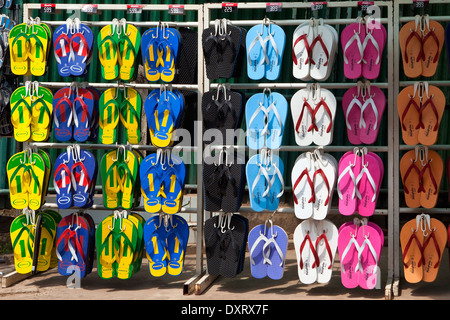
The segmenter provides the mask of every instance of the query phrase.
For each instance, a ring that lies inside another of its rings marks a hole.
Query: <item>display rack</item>
[[[385,170],[387,181],[387,209],[377,209],[374,215],[387,215],[388,221],[388,231],[387,240],[388,257],[387,282],[385,288],[386,299],[390,299],[392,295],[392,288],[394,272],[394,263],[393,256],[395,232],[393,212],[395,205],[393,191],[396,182],[393,178],[395,169],[393,165],[396,151],[395,138],[396,132],[389,131],[386,146],[366,146],[370,151],[387,153],[388,161],[385,165]],[[372,84],[388,91],[386,111],[388,122],[388,128],[392,128],[397,118],[394,102],[395,93],[394,88],[394,54],[394,31],[392,27],[393,15],[393,6],[391,1],[374,1],[374,5],[387,8],[387,17],[381,17],[379,22],[387,26],[387,39],[385,49],[387,53],[387,65],[382,66],[387,69],[387,82],[381,83],[373,82]],[[305,88],[306,84],[299,81],[288,83],[280,83],[268,81],[265,83],[229,83],[230,89],[262,89],[267,87],[271,89],[298,89]],[[211,4],[207,3],[204,7],[204,29],[213,25],[211,18],[213,10],[222,10],[222,3]],[[310,9],[313,2],[291,2],[282,4],[282,10],[299,9]],[[321,87],[329,89],[348,89],[356,84],[350,81],[345,83],[333,83],[325,82],[321,83]],[[327,8],[352,8],[357,7],[358,3],[354,1],[341,1],[339,2],[327,2]],[[256,3],[237,3],[237,10],[266,9],[267,3]],[[280,26],[297,26],[309,20],[295,19],[272,20],[272,22]],[[261,16],[259,20],[230,20],[231,24],[237,26],[252,26],[260,24],[265,17]],[[304,147],[296,146],[281,146],[279,152],[303,152],[311,150],[313,146]],[[356,21],[356,19],[323,19],[324,23],[332,25],[345,25]],[[352,146],[339,146],[332,145],[323,147],[324,152],[343,152],[351,150]],[[204,92],[217,88],[218,84],[212,81],[204,74]],[[205,282],[204,288],[213,281],[214,276],[206,274],[199,283]],[[279,208],[278,213],[294,212],[294,208]],[[240,212],[253,212],[249,207],[241,207]],[[286,47],[289,53],[291,42],[287,37]],[[337,208],[332,208],[329,213],[338,214]],[[205,220],[211,216],[212,212],[205,212]]]

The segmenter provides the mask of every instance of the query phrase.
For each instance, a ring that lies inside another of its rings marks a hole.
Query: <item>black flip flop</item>
[[[203,172],[204,206],[205,211],[216,212],[221,210],[222,198],[223,191],[220,185],[220,180],[222,176],[222,166],[214,163],[210,164],[204,163],[203,166]]]
[[[244,41],[242,29],[239,27],[234,26],[229,24],[226,31],[219,38],[220,42],[219,49],[218,66],[217,64],[219,78],[223,78],[228,79],[233,77],[234,72],[238,58],[241,47],[241,42]]]
[[[210,27],[203,30],[202,37],[202,46],[204,55],[206,70],[206,74],[209,79],[218,79],[219,77],[217,71],[218,71],[217,67],[218,55],[219,40],[216,28],[214,27]]]
[[[178,28],[181,38],[181,47],[179,55],[179,59],[177,76],[174,83],[183,84],[195,84],[197,79],[197,67],[198,63],[196,58],[198,54],[198,33],[194,30],[184,27]]]

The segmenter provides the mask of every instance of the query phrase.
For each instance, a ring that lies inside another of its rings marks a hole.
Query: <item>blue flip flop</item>
[[[157,27],[155,28],[151,28],[147,30],[142,34],[141,41],[141,47],[143,63],[145,74],[148,81],[153,82],[160,80],[160,72],[158,71],[158,67],[161,62],[159,59],[158,51],[159,37],[159,31]]]
[[[288,111],[288,103],[285,97],[281,94],[277,92],[272,92],[269,97],[267,109],[268,113],[268,135],[266,140],[266,144],[269,149],[279,149],[282,144],[284,130],[286,122]]]
[[[90,197],[93,186],[93,182],[96,177],[94,176],[97,171],[96,167],[97,165],[95,157],[88,151],[84,150],[80,150],[79,159],[75,159],[72,168],[72,172],[74,184],[75,189],[73,195],[73,205],[82,208],[84,208]]]
[[[70,67],[69,63],[70,53],[70,39],[68,33],[67,24],[64,24],[55,29],[53,36],[53,41],[54,53],[55,59],[57,63],[57,67],[59,75],[63,77],[67,77],[71,75]]]
[[[70,47],[73,53],[71,56],[70,65],[70,72],[72,76],[83,76],[86,70],[87,64],[91,56],[91,52],[93,48],[94,38],[93,32],[87,25],[83,24],[79,24],[79,29],[71,36],[70,43]]]
[[[163,47],[163,64],[159,66],[160,70],[161,80],[164,82],[169,83],[173,82],[176,75],[176,71],[178,55],[179,50],[180,46],[180,34],[176,29],[172,28],[164,28],[164,34],[160,34],[160,42]]]
[[[163,276],[167,271],[167,257],[168,255],[166,243],[166,238],[167,234],[163,224],[160,220],[159,215],[156,215],[147,220],[144,226],[143,231],[143,235],[147,257],[149,261],[149,271],[152,276],[159,277]]]
[[[73,118],[72,101],[71,97],[65,93],[69,93],[70,89],[68,88],[62,88],[56,92],[53,98],[53,109],[54,131],[55,139],[61,142],[70,141],[73,136],[73,128],[72,124]]]
[[[55,160],[55,169],[53,183],[54,187],[57,192],[57,202],[58,208],[63,209],[69,209],[72,205],[72,193],[71,174],[71,170],[73,163],[73,158],[71,153],[70,148],[65,152],[61,153]]]
[[[247,61],[247,74],[250,79],[254,80],[258,80],[262,79],[265,75],[265,65],[268,60],[268,57],[266,53],[266,45],[264,39],[266,36],[267,28],[263,28],[263,25],[256,25],[249,29],[246,35]]]
[[[184,185],[185,182],[186,170],[185,166],[181,158],[175,156],[171,156],[170,160],[166,164],[165,172],[163,172],[162,183],[161,199],[162,205],[162,211],[167,214],[174,214],[179,212],[181,208]]]
[[[263,224],[255,226],[249,233],[248,236],[248,244],[250,263],[250,268],[251,274],[254,278],[261,279],[267,277],[267,260],[264,255],[264,246],[268,240],[266,234],[266,226]]]
[[[283,277],[285,261],[288,243],[288,238],[287,234],[280,226],[274,225],[269,229],[268,233],[268,237],[269,241],[266,245],[267,249],[265,249],[269,252],[268,259],[270,260],[270,264],[267,265],[267,276],[274,280],[278,280]]]
[[[262,162],[264,157],[260,154],[256,154],[251,157],[248,161],[246,165],[246,175],[247,183],[249,191],[250,205],[254,211],[260,212],[266,209],[267,203],[267,195],[269,190],[268,185],[270,180],[266,170],[265,166]]]
[[[265,140],[267,133],[268,128],[267,123],[266,107],[264,104],[266,99],[264,93],[258,93],[251,96],[246,103],[245,112],[247,136],[247,144],[249,148],[254,150],[258,150],[265,147]]]
[[[265,66],[265,76],[267,80],[276,80],[279,78],[281,69],[283,55],[285,47],[286,37],[284,30],[280,26],[273,24],[269,24],[269,26],[264,26],[267,30],[267,41],[267,50],[268,62]]]
[[[172,223],[169,224],[167,238],[166,236],[167,242],[168,256],[167,271],[168,275],[177,276],[181,274],[183,270],[185,254],[188,241],[189,237],[189,227],[187,221],[179,215],[171,215]]]
[[[282,160],[278,155],[272,154],[270,158],[270,162],[266,169],[268,176],[270,180],[270,187],[267,195],[266,208],[267,210],[274,211],[278,208],[279,204],[279,200],[284,192],[284,181],[283,177],[284,171],[284,165]]]
[[[88,89],[78,88],[78,96],[74,99],[73,103],[74,117],[73,116],[74,121],[73,136],[76,141],[80,142],[84,142],[88,140],[90,133],[91,124],[93,120],[94,104],[94,98],[92,92]]]
[[[144,198],[144,207],[147,212],[152,213],[156,213],[160,212],[162,204],[161,200],[160,191],[162,173],[160,161],[158,158],[158,153],[153,153],[155,154],[151,154],[142,160],[139,172],[141,184],[141,191]]]

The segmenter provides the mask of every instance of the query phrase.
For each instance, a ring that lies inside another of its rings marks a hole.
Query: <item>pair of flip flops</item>
[[[230,212],[238,212],[242,202],[246,180],[245,171],[245,159],[243,155],[232,150],[223,149],[212,157],[205,157],[203,165],[204,200],[205,210],[215,212],[219,211]]]
[[[366,218],[362,219],[355,218],[354,220],[343,224],[339,229],[338,242],[338,249],[340,261],[341,273],[341,282],[347,288],[355,288],[359,286],[364,289],[373,289],[380,285],[380,277],[379,262],[384,242],[384,233],[376,223],[368,222]]]
[[[400,169],[404,192],[406,205],[411,208],[419,208],[417,207],[431,208],[435,207],[439,196],[439,188],[444,172],[444,164],[442,158],[436,151],[430,150],[425,146],[419,146],[412,150],[406,152],[402,157],[400,161]]]
[[[333,138],[333,132],[337,106],[335,96],[330,90],[320,87],[319,83],[307,84],[306,88],[301,89],[294,94],[291,100],[291,112],[294,126],[296,143],[300,146],[308,146],[313,143],[320,146],[331,145]]]
[[[404,277],[407,282],[412,283],[417,283],[422,281],[427,282],[432,282],[436,280],[442,258],[448,239],[448,231],[444,224],[437,219],[431,217],[427,214],[421,214],[410,220],[404,224],[400,232],[400,240],[402,251]]]
[[[181,36],[177,29],[169,27],[165,24],[162,23],[157,27],[149,29],[143,33],[141,41],[141,49],[146,79],[151,82],[156,82],[160,80],[166,83],[170,83],[174,81],[177,75],[179,57],[179,53],[181,49]]]
[[[99,132],[98,139],[100,143],[107,144],[115,144],[118,138],[119,124],[119,120],[125,130],[127,141],[131,144],[138,144],[141,139],[141,118],[142,100],[140,95],[135,88],[124,87],[122,91],[120,88],[110,88],[104,91],[100,97],[99,102]]]
[[[40,22],[39,17],[17,25],[12,28],[9,35],[10,59],[12,73],[16,75],[22,75],[26,76],[30,75],[37,76],[41,76],[45,74],[47,70],[48,57],[51,45],[51,41],[52,33],[49,26]]]
[[[402,26],[399,33],[399,40],[402,59],[403,70],[405,75],[410,78],[416,78],[420,76],[431,77],[436,73],[437,68],[441,51],[444,46],[445,38],[445,31],[443,26],[438,22],[430,19],[428,15],[421,16],[416,15],[414,20],[409,22]]]
[[[258,80],[265,78],[268,80],[277,80],[280,75],[284,50],[286,41],[286,35],[283,29],[268,19],[265,19],[262,24],[253,26],[248,31],[246,37],[247,61],[247,74],[250,79],[254,80]]]
[[[102,77],[106,80],[113,80],[132,81],[137,76],[137,67],[139,50],[141,43],[141,36],[139,30],[134,25],[127,23],[126,19],[119,20],[114,18],[111,24],[107,25],[101,29],[97,36],[97,43],[99,54],[99,60],[101,64],[101,71]]]
[[[293,186],[294,211],[297,218],[302,219],[312,218],[316,220],[323,220],[328,215],[334,191],[334,187],[336,183],[337,171],[337,162],[335,158],[329,154],[319,152],[317,148],[314,152],[306,152],[301,154],[296,160],[291,173],[291,178]]]
[[[368,217],[374,214],[380,189],[384,174],[384,166],[383,162],[379,156],[372,152],[367,152],[367,148],[356,148],[351,151],[345,153],[339,160],[338,172],[337,189],[339,200],[339,212],[343,215],[351,215],[357,212],[362,216]]]
[[[270,149],[279,149],[282,144],[284,131],[286,124],[286,120],[288,112],[288,104],[286,98],[281,94],[277,92],[273,92],[269,89],[264,89],[263,93],[257,93],[251,96],[247,101],[245,108],[245,115],[247,131],[247,144],[251,149],[258,150],[266,147]]]
[[[128,210],[132,208],[138,203],[139,191],[137,186],[139,183],[139,167],[143,157],[136,151],[128,150],[124,147],[120,147],[116,150],[113,150],[108,152],[102,157],[100,166],[103,190],[103,203],[106,208],[111,209],[122,208]]]
[[[438,138],[439,128],[444,112],[446,104],[446,98],[441,89],[435,86],[429,84],[425,81],[421,82],[416,82],[412,85],[408,86],[401,90],[397,97],[397,108],[402,130],[402,138],[405,144],[410,145],[422,144],[429,146],[435,144]]]
[[[205,137],[209,136],[207,132],[211,129],[220,131],[222,138],[222,142],[213,141],[220,145],[228,144],[227,140],[227,133],[231,130],[237,130],[240,125],[244,107],[244,99],[245,97],[243,93],[233,90],[228,90],[225,85],[219,83],[217,90],[211,90],[204,93],[202,97],[203,132]],[[214,136],[215,140],[219,137]]]
[[[186,168],[182,159],[175,155],[169,154],[161,149],[158,149],[157,153],[151,154],[144,158],[141,164],[139,172],[141,183],[141,192],[144,199],[144,207],[147,212],[154,213],[163,212],[167,214],[173,214],[178,213],[181,209],[183,198],[183,193],[186,176]]]
[[[338,231],[335,225],[330,221],[325,219],[320,221],[312,219],[308,219],[301,222],[295,229],[293,238],[295,251],[297,259],[297,270],[300,282],[306,284],[311,284],[316,282],[321,284],[330,282],[333,271],[333,265],[338,243]]]
[[[225,19],[217,19],[214,21],[214,25],[203,30],[202,37],[202,48],[204,53],[206,72],[207,79],[227,79],[241,75],[244,62],[243,60],[245,56],[245,42],[247,30],[241,27],[232,25],[230,21],[224,18]]]
[[[284,180],[283,176],[284,172],[284,165],[282,160],[279,156],[268,150],[263,149],[260,153],[253,155],[248,161],[246,165],[246,174],[247,184],[249,187],[250,203],[252,210],[259,212],[265,210],[275,211],[279,207],[280,198],[284,192]]]
[[[204,230],[204,236],[207,270],[210,275],[217,275],[229,278],[234,277],[242,272],[244,267],[246,249],[249,232],[249,224],[248,219],[238,214],[224,213],[223,212],[205,221]]]
[[[251,273],[254,278],[261,279],[267,277],[274,280],[278,280],[282,278],[284,273],[287,249],[288,245],[288,237],[286,231],[279,226],[273,224],[270,219],[263,224],[257,225],[251,229],[248,235],[248,243]]]
[[[91,152],[81,149],[79,145],[68,146],[66,151],[62,152],[55,160],[55,169],[53,179],[53,185],[56,191],[56,201],[59,209],[67,209],[73,206],[86,209],[93,205],[93,198],[95,190],[95,186],[98,173],[98,166],[95,158]]]
[[[58,271],[61,275],[66,276],[74,274],[80,279],[91,273],[93,266],[95,242],[95,224],[93,218],[87,213],[73,213],[66,216],[59,221],[56,231],[56,253],[58,260]]]
[[[143,233],[145,222],[142,216],[136,213],[116,210],[113,214],[108,216],[102,220],[96,228],[95,237],[97,256],[97,270],[100,277],[104,279],[110,279],[114,277],[121,279],[128,279],[134,274],[140,270],[144,251]]]
[[[144,103],[144,107],[147,118],[148,127],[150,132],[150,138],[152,145],[158,148],[164,148],[172,145],[174,132],[180,125],[184,107],[184,98],[181,92],[177,90],[168,90],[163,85],[160,89],[156,89],[150,92]]]
[[[92,57],[94,36],[92,30],[86,25],[81,23],[80,18],[68,18],[65,24],[57,27],[53,35],[53,46],[54,54],[57,64],[58,74],[63,77],[76,76],[86,76],[88,73],[88,66]]]
[[[50,89],[39,86],[37,81],[27,81],[24,86],[17,88],[10,97],[10,108],[11,122],[14,128],[14,137],[18,142],[33,141],[46,141],[49,137],[51,128],[53,108],[52,104],[53,100],[53,95]]]
[[[386,105],[386,97],[384,93],[380,88],[371,85],[369,81],[364,81],[366,82],[358,81],[357,85],[348,89],[344,94],[342,100],[342,106],[345,116],[347,135],[349,142],[354,145],[367,144],[372,144],[376,141]]]
[[[341,34],[341,44],[344,54],[344,74],[347,79],[357,79],[361,77],[368,79],[374,79],[378,78],[380,72],[383,53],[387,38],[387,33],[385,27],[380,23],[373,23],[373,21],[358,17],[358,21],[350,24],[345,27]]]
[[[319,81],[323,81],[327,80],[331,73],[337,51],[338,35],[336,29],[327,24],[324,24],[322,19],[311,18],[309,21],[298,26],[295,30],[293,36],[292,56],[293,62],[293,76],[298,79],[305,81],[314,80]]]
[[[96,88],[88,87],[82,87],[74,83],[70,86],[59,89],[53,96],[53,110],[54,136],[56,140],[61,142],[74,141],[80,142],[95,141],[98,135],[98,128],[99,116],[98,105],[99,93]]]
[[[20,274],[27,274],[45,271],[54,266],[52,262],[54,252],[54,247],[56,232],[56,225],[54,216],[48,213],[44,212],[37,213],[33,210],[26,210],[12,221],[10,228],[10,234],[14,257],[15,270]]]
[[[30,148],[21,152],[15,154],[7,161],[7,174],[9,183],[10,199],[11,206],[15,209],[24,209],[28,208],[32,210],[38,210],[45,201],[52,165],[49,155],[44,151],[39,149],[34,153]]]
[[[178,215],[155,215],[146,221],[144,228],[143,237],[145,245],[146,256],[149,263],[149,271],[152,276],[156,277],[160,277],[166,274],[173,276],[177,276],[181,274],[183,270],[189,236],[189,227],[187,221],[182,217]]]

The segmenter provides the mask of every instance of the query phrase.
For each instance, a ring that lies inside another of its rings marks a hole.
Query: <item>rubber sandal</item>
[[[137,229],[134,223],[130,220],[122,216],[115,218],[114,233],[113,237],[114,241],[114,250],[116,250],[116,261],[117,259],[116,274],[117,278],[122,279],[129,279],[133,275],[134,271],[134,263],[136,252],[138,233]]]
[[[120,101],[122,101],[122,94],[119,89],[114,88],[110,88],[103,92],[100,98],[99,105],[99,142],[105,144],[112,144],[116,142],[117,138],[117,126],[119,121],[120,107]]]
[[[52,104],[53,100],[53,95],[51,91],[47,88],[41,87],[37,84],[35,87],[34,93],[31,97],[31,104],[30,106],[32,111],[31,132],[31,139],[34,141],[45,141],[49,138],[52,119],[53,119],[53,108]]]
[[[92,125],[93,120],[94,106],[94,98],[92,92],[88,89],[81,88],[77,88],[76,92],[76,96],[73,101],[73,120],[74,124],[73,133],[73,137],[76,141],[80,142],[84,142],[88,140],[90,133],[90,129]]]
[[[61,153],[55,160],[55,169],[53,181],[53,185],[57,194],[56,201],[59,209],[69,209],[72,205],[73,197],[72,192],[72,188],[71,169],[73,165],[73,161],[72,148],[68,147],[66,152]]]
[[[419,125],[418,142],[424,145],[430,146],[436,143],[438,136],[438,129],[444,113],[446,102],[446,98],[441,89],[433,85],[429,85],[425,82],[424,84],[425,88],[425,94],[424,94],[419,114],[420,120]]]
[[[308,83],[306,88],[298,90],[293,96],[291,100],[291,113],[293,121],[295,132],[295,140],[298,146],[310,146],[313,142],[313,136],[314,132],[313,119],[314,112],[313,108],[309,102],[310,97],[312,94],[312,85]]]
[[[364,289],[374,289],[378,283],[381,276],[379,273],[379,261],[383,245],[383,233],[379,227],[374,224],[364,224],[358,228],[357,240],[360,246],[359,255],[359,273],[358,282],[360,287]]]
[[[308,219],[299,224],[294,231],[294,244],[297,260],[297,271],[300,282],[304,284],[311,284],[317,281],[317,268],[319,264],[319,258],[315,249],[315,245],[317,238],[317,236],[314,230],[314,222],[310,219]]]
[[[48,41],[50,40],[49,35],[43,26],[36,24],[31,26],[32,31],[28,36],[29,50],[28,55],[30,63],[30,70],[32,75],[37,76],[42,76],[46,72],[47,68]]]
[[[358,200],[356,195],[357,189],[356,179],[359,174],[361,170],[361,159],[358,155],[355,150],[346,153],[340,158],[338,168],[337,190],[339,198],[339,212],[344,215],[352,215],[357,209],[357,204]]]
[[[182,273],[184,264],[186,249],[189,237],[189,228],[188,224],[185,219],[178,215],[174,215],[170,217],[173,221],[169,225],[168,234],[166,238],[167,240],[168,259],[167,266],[167,272],[169,275],[176,276],[180,275]]]
[[[53,50],[56,62],[57,62],[57,67],[59,75],[63,77],[67,77],[71,75],[69,63],[71,50],[70,43],[71,40],[68,35],[68,25],[64,24],[55,29],[53,36],[53,46],[54,50]]]
[[[346,125],[347,137],[349,142],[354,145],[358,145],[361,144],[360,133],[361,126],[360,121],[361,123],[362,95],[361,95],[363,83],[359,80],[357,86],[352,87],[347,90],[344,94],[342,100],[342,105],[345,117]]]
[[[166,172],[163,172],[161,183],[161,201],[162,203],[161,208],[164,213],[169,214],[174,214],[180,211],[181,209],[186,172],[185,166],[181,158],[171,155],[170,157],[166,157],[166,165],[169,167],[166,167]]]
[[[319,264],[317,267],[317,283],[326,283],[330,282],[333,271],[333,267],[335,256],[337,250],[338,244],[338,230],[334,224],[330,221],[325,219],[323,220],[315,222],[316,233],[317,237],[314,245],[318,258]]]
[[[258,80],[262,79],[265,75],[265,64],[268,63],[267,49],[264,40],[266,38],[268,29],[263,27],[263,25],[256,25],[249,29],[246,35],[247,61],[247,74],[250,79],[254,80]]]
[[[149,262],[149,271],[152,276],[156,277],[160,277],[164,275],[167,271],[167,263],[168,251],[166,245],[166,232],[160,222],[159,216],[154,216],[148,219],[144,227],[144,240],[147,258]]]
[[[362,70],[363,66],[362,61],[364,52],[363,47],[363,43],[365,36],[366,28],[363,26],[361,21],[347,25],[343,30],[340,37],[341,43],[342,48],[344,53],[344,74],[346,78],[351,79],[359,79],[362,75]]]
[[[158,50],[159,37],[159,33],[158,28],[150,28],[142,34],[141,43],[141,47],[143,62],[145,73],[146,79],[151,82],[155,82],[159,80],[161,76],[158,68],[161,63],[161,57],[162,51]]]
[[[423,270],[425,262],[423,249],[424,237],[419,225],[421,218],[411,220],[404,224],[400,232],[400,241],[403,259],[403,274],[407,282],[412,283],[419,283],[423,278]]]
[[[92,53],[94,37],[92,30],[86,25],[81,23],[76,17],[74,20],[74,26],[70,41],[71,57],[70,62],[70,71],[72,76],[82,76],[86,71],[87,65],[91,57]]]
[[[315,26],[316,31],[314,39],[310,45],[310,61],[311,65],[310,70],[310,76],[317,81],[325,81],[330,76],[335,57],[335,53],[337,50],[337,45],[338,37],[336,29],[326,24],[319,24]]]
[[[29,216],[25,214],[21,214],[15,218],[11,224],[10,229],[10,234],[14,257],[14,263],[16,272],[20,274],[28,274],[32,272],[34,251],[35,233],[35,224],[30,220]]]
[[[26,151],[24,151],[14,155],[8,160],[7,167],[7,172],[9,184],[9,188],[10,202],[12,207],[19,210],[27,208],[29,205],[28,191],[29,191],[28,185],[30,180],[29,168],[27,164],[28,161]]]
[[[160,75],[163,82],[170,83],[174,81],[176,74],[177,63],[180,44],[180,36],[177,30],[173,28],[163,28],[163,32],[162,36],[164,40],[160,40],[163,47],[163,59],[164,63],[161,67]]]
[[[259,150],[265,146],[266,137],[268,134],[268,120],[267,122],[268,115],[266,103],[266,97],[265,93],[258,93],[251,96],[247,101],[245,109],[245,114],[247,133],[247,144],[250,149]]]
[[[111,215],[106,217],[99,223],[97,228],[95,234],[97,257],[97,271],[99,276],[103,279],[108,279],[113,278],[116,274],[116,270],[115,266],[116,262],[116,253],[114,249],[114,245],[113,240],[112,233],[114,229],[114,225],[113,223],[114,217]]]
[[[283,175],[285,170],[283,161],[280,157],[276,155],[271,152],[268,158],[267,167],[267,174],[269,181],[269,185],[266,204],[266,210],[274,211],[278,208],[281,196],[284,194],[285,186]]]
[[[315,197],[313,179],[314,172],[310,153],[302,153],[296,160],[291,173],[291,178],[293,190],[294,204],[294,209],[296,217],[300,219],[307,219],[311,217],[313,213],[313,205],[315,201]]]
[[[53,101],[53,112],[54,132],[54,136],[57,141],[65,142],[70,141],[73,137],[73,104],[71,98],[72,92],[71,88],[67,87],[59,90],[54,94]]]
[[[31,126],[32,117],[31,100],[28,89],[25,87],[20,87],[15,90],[11,96],[10,100],[11,116],[11,122],[14,128],[14,136],[15,140],[19,142],[23,142],[28,141],[31,137]]]
[[[361,169],[356,179],[357,188],[356,193],[358,200],[358,205],[357,210],[359,214],[366,217],[373,215],[376,205],[380,188],[384,173],[384,166],[379,156],[374,153],[370,152],[365,155],[363,151],[361,166]]]
[[[47,192],[44,190],[44,186],[46,174],[46,166],[42,156],[38,153],[33,152],[29,158],[28,171],[30,174],[30,179],[28,187],[28,205],[29,209],[34,210],[38,210],[42,206],[44,197],[43,198],[43,194]]]
[[[319,146],[323,146],[331,144],[333,139],[333,133],[334,123],[336,111],[337,106],[336,99],[333,93],[327,89],[320,88],[320,84],[315,84],[313,93],[312,97],[312,103],[314,106],[314,113],[312,118],[314,119],[314,127],[313,142]]]
[[[425,77],[431,77],[435,75],[437,68],[441,52],[444,46],[445,38],[445,29],[438,21],[430,20],[427,14],[423,19],[422,24],[423,22],[424,26],[421,30],[422,32],[422,45],[424,54],[422,61],[422,71],[421,75]]]
[[[269,25],[264,28],[268,28],[267,33],[267,38],[263,41],[267,42],[267,52],[268,62],[265,66],[265,78],[268,80],[277,80],[280,75],[282,64],[282,60],[285,47],[286,37],[284,30],[279,26],[273,23],[269,23]]]
[[[133,272],[136,273],[141,270],[140,269],[142,264],[142,260],[145,249],[144,245],[143,236],[143,229],[145,224],[145,220],[144,219],[140,214],[134,212],[130,212],[132,213],[128,214],[128,219],[134,223],[137,230],[137,237],[135,254],[134,255],[135,259],[134,263]]]
[[[54,230],[53,242],[51,250],[50,264],[49,268],[54,268],[58,266],[58,259],[56,253],[56,245],[57,241],[56,234],[56,229],[59,223],[62,219],[62,217],[60,213],[53,210],[47,209],[48,210],[41,211],[37,214],[44,214],[50,217],[53,221],[55,223]]]
[[[72,182],[73,186],[73,205],[81,208],[85,208],[94,189],[95,182],[97,173],[97,164],[95,159],[91,152],[84,150],[74,149],[74,162],[71,169]]]
[[[444,224],[440,221],[434,218],[430,218],[427,227],[426,232],[427,234],[424,239],[423,248],[423,254],[425,261],[424,265],[428,267],[423,268],[423,276],[422,280],[425,282],[432,282],[436,280],[444,251],[448,240],[447,235],[447,230]]]
[[[314,187],[314,200],[312,218],[316,220],[321,220],[325,219],[329,212],[332,198],[333,198],[334,188],[337,179],[338,164],[335,158],[329,154],[321,154],[315,151],[314,171],[315,169],[312,179]]]
[[[120,67],[119,74],[120,72],[120,79],[124,81],[130,81],[134,78],[136,65],[138,58],[139,49],[141,44],[141,35],[138,29],[134,25],[127,23],[125,19],[121,19],[120,22],[119,29],[121,32],[119,35],[118,48],[119,46],[119,53],[118,60]]]
[[[410,145],[418,145],[418,137],[420,125],[420,119],[421,99],[419,96],[419,83],[417,82],[412,86],[408,86],[401,90],[397,97],[397,108],[400,121],[401,125],[402,134],[402,138],[405,144]]]
[[[101,170],[102,181],[103,189],[103,202],[105,207],[109,209],[113,209],[118,208],[121,202],[120,196],[120,190],[118,166],[117,163],[118,159],[117,154],[117,150],[113,150],[105,154],[102,158],[100,166]]]
[[[116,29],[116,25],[113,23],[102,28],[98,34],[97,38],[97,42],[99,54],[99,58],[101,65],[101,69],[102,77],[106,80],[114,80],[119,77],[119,67],[117,63],[119,54],[117,48],[118,38]]]
[[[416,16],[415,21],[411,21],[403,25],[399,33],[400,48],[402,57],[403,70],[405,75],[410,78],[414,78],[419,77],[422,73],[422,60],[424,56],[424,53],[422,45],[422,38],[419,33],[421,28],[420,20],[420,16]]]
[[[351,223],[343,226],[339,229],[338,244],[338,250],[340,259],[341,273],[341,283],[347,288],[356,288],[359,284],[359,277],[360,273],[358,272],[359,264],[359,256],[360,246],[357,241],[358,227],[355,223]]]
[[[281,94],[277,92],[271,92],[268,98],[267,115],[268,133],[266,141],[266,146],[270,149],[279,149],[282,144],[288,111],[288,103],[285,97]]]
[[[267,205],[268,196],[270,185],[269,186],[270,180],[265,163],[266,161],[264,154],[256,154],[247,161],[246,167],[246,174],[247,184],[249,187],[249,194],[251,209],[257,212],[260,212],[266,209]]]
[[[122,175],[120,179],[121,183],[121,187],[120,188],[122,193],[121,200],[121,207],[125,209],[131,209],[133,206],[134,190],[136,183],[138,174],[139,166],[139,161],[135,153],[131,152],[133,151],[126,150],[122,161],[124,165],[119,165],[119,176]]]
[[[370,23],[366,23],[366,31],[363,44],[362,43],[364,55],[363,55],[362,76],[367,79],[374,79],[378,78],[380,71],[381,64],[383,53],[387,38],[387,33],[385,28],[382,24],[378,24],[376,27]]]
[[[160,192],[161,180],[162,176],[161,163],[161,157],[160,153],[153,153],[144,158],[140,165],[140,168],[139,172],[141,184],[141,189],[142,195],[144,199],[144,207],[146,212],[153,213],[157,213],[161,211],[162,202]]]
[[[309,45],[313,42],[313,38],[312,19],[310,22],[302,24],[295,29],[293,36],[293,48],[292,52],[293,62],[293,76],[298,79],[305,81],[311,80],[310,73],[310,60],[309,53],[310,55]]]
[[[416,208],[420,207],[420,199],[421,195],[420,192],[422,183],[420,180],[421,166],[419,162],[418,154],[417,150],[411,150],[405,153],[402,157],[400,161],[400,170],[404,192],[405,201],[406,205],[410,208]]]
[[[361,115],[361,119],[360,123],[362,128],[360,128],[359,134],[361,142],[367,144],[373,144],[377,139],[379,130],[383,115],[386,105],[386,97],[383,91],[379,88],[375,86],[371,86],[370,83],[366,83],[365,90],[365,94],[362,98]]]
[[[10,60],[11,66],[11,70],[14,75],[25,75],[29,73],[28,49],[27,45],[28,41],[27,31],[27,27],[26,23],[22,23],[17,25],[11,29],[9,36]]]
[[[268,256],[267,258],[269,262],[267,266],[267,275],[270,279],[275,280],[279,280],[283,278],[288,242],[288,237],[286,231],[277,225],[274,225],[269,228],[268,233],[270,236],[263,249],[263,252],[269,252]]]
[[[138,144],[141,139],[141,132],[140,128],[141,118],[141,114],[142,102],[140,94],[133,88],[125,88],[123,100],[119,107],[120,112],[119,116],[122,124],[126,129],[127,141],[131,144]]]
[[[435,151],[431,150],[425,150],[425,157],[421,161],[422,166],[420,172],[419,179],[421,182],[421,189],[418,191],[422,192],[420,198],[420,203],[422,207],[427,208],[435,208],[439,194],[439,189],[443,175],[444,171],[444,164],[442,159],[439,154]]]

